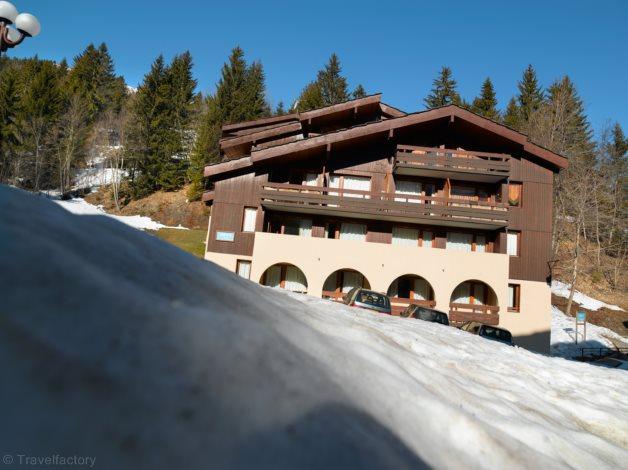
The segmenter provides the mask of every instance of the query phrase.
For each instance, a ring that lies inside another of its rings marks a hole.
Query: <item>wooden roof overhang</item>
[[[302,131],[302,127],[300,122],[296,121],[294,122],[284,123],[263,128],[252,132],[248,132],[242,135],[221,139],[220,143],[220,147],[226,157],[237,157],[250,152],[252,146],[259,142],[284,138],[293,135],[299,135]]]
[[[448,119],[452,123],[458,119],[467,124],[470,131],[477,133],[487,132],[494,136],[498,136],[516,145],[525,153],[551,164],[554,171],[567,167],[568,163],[566,158],[537,145],[530,141],[527,136],[495,122],[453,105],[443,107],[353,127],[295,142],[251,152],[251,159],[254,164],[288,154],[301,152],[309,149],[325,147],[329,149],[336,143],[357,139],[376,134],[386,134],[391,137],[399,130],[431,121]]]
[[[298,113],[293,113],[280,116],[276,116],[232,124],[222,125],[222,131],[223,137],[230,137],[238,135],[242,135],[248,132],[254,132],[262,128],[267,128],[272,127],[290,122],[298,121]]]

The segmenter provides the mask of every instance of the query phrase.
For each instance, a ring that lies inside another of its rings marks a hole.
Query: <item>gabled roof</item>
[[[504,125],[478,115],[460,107],[452,105],[409,114],[388,106],[380,102],[378,94],[358,100],[354,100],[318,110],[310,111],[308,119],[323,115],[322,110],[326,110],[330,113],[353,109],[352,104],[359,100],[363,106],[377,104],[386,113],[387,118],[325,133],[300,140],[284,139],[271,140],[258,147],[252,147],[249,155],[244,155],[238,159],[205,167],[205,176],[212,176],[241,169],[282,156],[319,148],[330,148],[333,144],[369,136],[386,135],[391,136],[396,132],[418,124],[447,119],[451,122],[458,120],[472,127],[477,132],[482,131],[499,137],[520,147],[524,152],[549,164],[557,170],[567,167],[567,159],[560,155],[531,142],[527,136]]]

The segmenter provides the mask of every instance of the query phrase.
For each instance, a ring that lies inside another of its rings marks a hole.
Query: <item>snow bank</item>
[[[586,295],[576,290],[573,297],[573,301],[588,310],[595,311],[601,308],[605,308],[618,311],[624,311],[619,306],[607,304]],[[551,289],[552,293],[563,298],[569,298],[571,285],[562,282],[557,280],[552,281]]]
[[[376,314],[309,297],[290,295],[257,285],[105,216],[74,216],[45,199],[0,186],[0,285],[3,289],[0,316],[0,439],[4,453],[39,455],[84,455],[96,457],[96,468],[139,469],[204,468],[354,468],[622,468],[628,460],[628,373],[544,356],[495,343],[449,327]]]
[[[575,319],[564,314],[558,307],[552,306],[551,354],[555,356],[559,356],[567,358],[572,358],[581,355],[580,348],[587,347],[604,347],[613,348],[614,344],[611,339],[617,340],[621,344],[626,342],[626,338],[623,338],[612,330],[589,323],[587,323],[586,334],[586,341],[584,341],[584,332],[582,327],[578,327],[578,345],[575,344],[576,331],[575,330]]]
[[[153,220],[149,217],[136,215],[134,216],[121,216],[106,213],[102,206],[96,206],[87,202],[82,197],[69,200],[54,200],[54,202],[73,214],[80,215],[100,215],[112,218],[137,229],[142,230],[158,230],[162,228],[174,228],[188,230],[183,226],[172,227],[167,226]]]

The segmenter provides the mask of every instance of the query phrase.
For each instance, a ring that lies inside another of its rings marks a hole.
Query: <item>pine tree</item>
[[[424,100],[425,106],[429,109],[435,108],[452,104],[458,105],[462,102],[456,89],[457,85],[456,81],[453,78],[452,73],[450,68],[443,66],[438,77],[433,82],[433,87],[429,95]]]
[[[356,97],[355,92],[351,94],[348,92],[347,79],[341,75],[341,67],[339,59],[337,55],[333,53],[324,68],[317,73],[317,77],[315,81],[311,82],[305,86],[295,104],[294,108],[298,111],[302,112],[343,102]],[[359,85],[356,89],[357,94],[365,93],[363,86]]]
[[[128,159],[131,164],[131,176],[132,196],[136,198],[143,197],[159,189],[158,180],[165,160],[171,156],[170,152],[173,146],[173,139],[170,130],[170,112],[168,100],[170,89],[167,70],[163,56],[160,55],[152,64],[150,72],[145,76],[134,97],[131,108],[132,117],[128,131],[127,153]]]
[[[282,116],[288,113],[285,110],[283,101],[279,101],[275,110],[273,114],[275,116]]]
[[[532,114],[540,108],[544,100],[544,94],[541,87],[539,86],[535,70],[532,65],[528,65],[523,74],[522,80],[518,84],[519,93],[517,97],[520,113],[520,127],[522,131],[527,132],[526,128]]]
[[[197,138],[190,159],[190,167],[188,171],[188,179],[191,183],[188,193],[188,198],[194,200],[200,197],[203,187],[203,169],[206,164],[220,161],[219,141],[222,126],[226,124],[262,118],[270,115],[270,107],[265,97],[265,80],[262,64],[254,61],[250,66],[246,63],[243,50],[237,47],[232,50],[228,63],[223,65],[220,79],[215,94],[206,99],[206,110],[200,118],[197,130]]]
[[[324,106],[328,106],[346,101],[350,98],[347,87],[347,79],[341,75],[341,67],[339,59],[337,55],[333,53],[323,70],[319,71],[317,77],[317,81],[320,87],[323,100]]]
[[[21,70],[21,79],[23,90],[17,118],[22,159],[26,168],[23,174],[23,186],[36,191],[50,187],[52,182],[55,140],[51,138],[51,132],[62,110],[63,104],[63,96],[60,88],[60,84],[64,71],[59,69],[55,64],[49,61],[41,61],[37,59],[29,59]]]
[[[67,90],[69,94],[76,94],[80,97],[87,112],[88,120],[92,123],[105,109],[112,108],[119,109],[125,96],[125,87],[124,82],[120,77],[116,77],[114,70],[114,64],[106,46],[103,42],[97,49],[92,43],[80,54],[75,57],[73,66],[69,72]]]
[[[569,77],[566,76],[554,82],[548,89],[547,102],[542,104],[529,118],[529,130],[531,139],[560,154],[571,157],[572,161],[576,158],[584,158],[588,163],[592,163],[594,143],[592,139],[593,133],[587,119],[583,103]]]
[[[367,94],[364,88],[361,84],[358,84],[352,94],[352,99],[358,99],[367,96]]]
[[[314,109],[325,107],[320,87],[317,81],[309,83],[302,91],[294,107],[296,111],[303,112]]]
[[[520,110],[518,106],[515,98],[514,97],[510,99],[502,120],[503,124],[515,130],[519,128],[521,118],[520,115]]]
[[[486,78],[481,89],[480,95],[474,99],[471,108],[473,112],[494,121],[499,121],[500,115],[497,109],[497,101],[493,85],[490,78]]]
[[[248,120],[255,119],[262,117],[270,116],[271,112],[269,103],[266,99],[265,76],[261,62],[255,61],[247,69],[246,74],[246,78],[243,89],[242,114],[241,120]]]
[[[0,69],[0,183],[8,183],[13,172],[11,167],[16,148],[19,142],[18,137],[19,136],[17,119],[20,104],[18,71],[15,67],[7,66]]]

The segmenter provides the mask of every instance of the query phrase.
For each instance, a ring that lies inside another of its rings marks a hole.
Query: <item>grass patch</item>
[[[206,230],[194,229],[185,230],[169,228],[163,228],[156,231],[148,231],[159,238],[170,243],[191,254],[200,258],[204,258]]]

